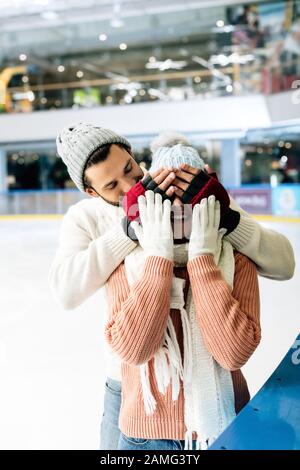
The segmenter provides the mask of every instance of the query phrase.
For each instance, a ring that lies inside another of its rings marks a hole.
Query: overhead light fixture
[[[128,47],[126,43],[121,43],[119,46],[120,50],[124,50],[123,51],[127,49],[127,47]]]
[[[121,0],[114,0],[113,10],[113,14],[110,24],[113,28],[119,28],[123,26],[124,24],[124,22],[121,17]]]
[[[76,73],[77,78],[82,78],[84,76],[84,72],[80,70],[79,69]]]
[[[58,14],[54,11],[48,10],[50,11],[43,11],[40,16],[44,19],[50,21],[52,21],[58,18]]]
[[[27,59],[27,55],[23,53],[19,55],[19,60],[22,61],[26,61]]]
[[[169,70],[170,69],[174,69],[176,70],[184,68],[187,64],[187,62],[185,61],[175,61],[171,59],[167,59],[164,61],[149,61],[145,66],[146,69],[157,69],[161,71]]]
[[[24,84],[29,82],[29,77],[25,75],[22,77],[22,81]]]
[[[110,23],[110,25],[114,28],[120,28],[124,25],[124,21],[120,18],[113,18]]]
[[[57,71],[61,73],[65,71],[65,66],[64,65],[60,65],[57,67]]]
[[[255,60],[255,58],[253,54],[248,54],[240,55],[237,53],[233,53],[227,56],[225,54],[213,55],[210,58],[210,63],[215,64],[213,65],[217,64],[222,66],[226,66],[231,63],[238,64],[245,64],[254,60]]]
[[[47,6],[49,4],[49,0],[35,0],[34,3],[42,6]]]
[[[217,27],[224,27],[224,21],[222,20],[218,20],[216,23]]]
[[[107,40],[107,35],[104,33],[103,33],[98,36],[99,40],[103,42]]]

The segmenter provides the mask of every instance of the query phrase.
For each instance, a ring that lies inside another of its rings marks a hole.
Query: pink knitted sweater
[[[154,439],[184,439],[186,429],[184,422],[184,398],[182,385],[177,401],[172,401],[171,385],[164,396],[157,389],[153,366],[153,357],[161,346],[169,314],[171,316],[182,352],[182,330],[180,317],[176,309],[170,309],[170,293],[173,271],[173,262],[158,256],[149,256],[146,260],[142,277],[130,287],[127,281],[124,262],[113,272],[107,284],[108,303],[110,311],[110,317],[105,330],[106,338],[111,347],[122,359],[122,402],[119,421],[120,430],[127,436]],[[261,335],[259,315],[259,291],[256,266],[250,259],[238,252],[234,252],[235,262],[234,287],[231,292],[212,255],[202,255],[188,262],[186,272],[189,278],[198,321],[206,346],[217,362],[226,369],[231,371],[235,397],[235,408],[238,413],[250,398],[246,382],[240,370],[253,353],[260,341]],[[149,361],[149,373],[151,388],[157,404],[155,412],[151,415],[147,415],[144,408],[140,378],[139,365]]]

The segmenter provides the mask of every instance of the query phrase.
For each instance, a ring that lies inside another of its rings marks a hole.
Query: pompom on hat
[[[164,166],[171,166],[177,168],[179,168],[181,164],[185,163],[195,168],[203,170],[205,165],[197,150],[191,146],[186,137],[181,134],[173,132],[164,132],[154,139],[150,146],[152,153],[152,162],[148,172],[153,172]]]

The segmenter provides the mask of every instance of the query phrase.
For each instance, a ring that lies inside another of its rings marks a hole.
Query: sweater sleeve
[[[60,233],[58,250],[51,264],[48,274],[48,282],[54,296],[65,309],[74,309],[104,285],[111,274],[130,252],[136,247],[136,243],[126,236],[119,222],[101,236],[94,238],[96,221],[89,215],[71,206],[63,218]]]
[[[212,255],[201,255],[188,262],[188,267],[198,323],[206,345],[208,349],[217,362],[224,368],[232,371],[240,369],[248,360],[260,342],[261,336],[259,313],[260,309],[258,279],[255,265],[246,257],[239,253],[235,253],[235,264],[234,285],[232,293],[220,270],[216,264]]]
[[[162,343],[170,311],[170,291],[172,283],[173,262],[159,256],[149,256],[146,260],[142,277],[129,288],[125,272],[124,263],[113,273],[107,284],[107,296],[110,307],[110,319],[105,328],[106,339],[110,346],[121,358],[124,362],[134,365],[139,365],[148,361],[157,351]]]
[[[295,260],[292,245],[286,237],[280,233],[268,228],[264,227],[260,224],[244,210],[239,207],[232,197],[230,197],[230,207],[235,210],[239,211],[241,215],[240,222],[234,231],[231,232],[226,238],[233,246],[236,250],[242,253],[252,260],[256,265],[258,273],[264,277],[276,280],[287,280],[293,278],[295,267]]]

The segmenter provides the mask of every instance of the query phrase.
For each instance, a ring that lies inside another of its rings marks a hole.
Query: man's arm
[[[225,234],[226,239],[230,241],[234,248],[248,257],[255,263],[259,274],[264,277],[276,280],[287,280],[292,278],[295,270],[295,261],[293,249],[288,239],[283,235],[276,231],[264,227],[239,206],[234,199],[230,196],[230,207],[235,210],[239,211],[241,215],[240,221],[237,227],[227,237]]]
[[[48,274],[48,281],[54,295],[65,309],[74,309],[104,285],[111,274],[131,251],[136,247],[136,243],[126,236],[121,224],[116,222],[114,226],[98,238],[95,236],[97,220],[75,205],[69,208],[63,219],[60,232],[59,247]]]

